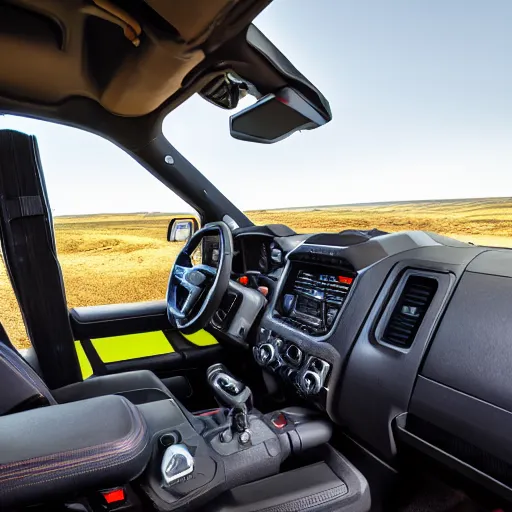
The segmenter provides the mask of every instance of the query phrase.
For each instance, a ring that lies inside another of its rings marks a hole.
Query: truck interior
[[[510,250],[476,246],[424,231],[386,233],[378,230],[301,234],[284,225],[255,225],[162,135],[162,120],[195,93],[222,109],[235,110],[246,95],[256,102],[230,116],[229,130],[234,139],[271,145],[301,130],[320,129],[333,118],[328,101],[252,22],[271,0],[5,0],[0,3],[0,113],[35,118],[86,130],[113,142],[194,209],[199,218],[176,218],[169,224],[168,241],[186,241],[170,272],[166,297],[152,302],[68,308],[55,240],[53,221],[36,137],[11,130],[0,130],[0,235],[3,258],[32,346],[21,355],[0,328],[0,509],[39,512],[159,511],[288,512],[369,511],[440,512],[509,510],[512,499],[512,383],[509,346],[512,257]],[[171,353],[105,363],[91,340],[156,333],[174,348]],[[84,376],[77,347],[89,362],[91,375]],[[192,341],[196,335],[214,338],[218,343]]]

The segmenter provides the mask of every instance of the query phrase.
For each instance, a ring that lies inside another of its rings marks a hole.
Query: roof
[[[240,62],[240,42],[236,38],[271,0],[4,0],[0,5],[0,97],[14,101],[30,102],[35,105],[59,105],[73,98],[85,98],[95,102],[108,112],[124,117],[140,117],[161,109],[169,110],[203,87],[233,60]]]

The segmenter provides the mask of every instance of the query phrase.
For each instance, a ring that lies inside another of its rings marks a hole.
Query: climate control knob
[[[302,391],[306,395],[314,395],[320,392],[322,385],[321,378],[316,372],[308,370],[301,375],[298,383]]]
[[[257,362],[262,366],[266,366],[272,363],[276,358],[276,354],[274,346],[268,343],[264,343],[254,348],[254,355]]]

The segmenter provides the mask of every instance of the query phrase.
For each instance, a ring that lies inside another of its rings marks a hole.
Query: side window
[[[169,273],[176,256],[185,243],[179,241],[168,243],[166,237],[171,214],[149,213],[111,214],[55,217],[55,229],[58,255],[63,274],[69,307],[149,301],[164,299]]]
[[[197,215],[186,203],[115,145],[99,137],[76,129],[34,120],[6,116],[0,119],[0,128],[9,128],[33,134],[37,137],[49,198],[53,213],[58,255],[62,270],[69,308],[164,299],[170,269],[184,241],[167,242],[167,231],[170,220],[175,217]],[[0,297],[4,305],[0,319],[12,340],[18,347],[29,346],[17,303],[4,267],[0,275]]]

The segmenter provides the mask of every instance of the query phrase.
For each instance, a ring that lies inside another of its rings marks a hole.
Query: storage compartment
[[[494,493],[510,501],[512,500],[512,488],[499,477],[511,474],[511,467],[500,460],[491,456],[477,447],[462,440],[458,437],[404,412],[395,419],[394,426],[395,435],[399,448],[403,444],[422,453],[431,459],[440,463],[445,467],[488,489]],[[497,472],[501,475],[497,478],[488,473],[479,469],[483,464],[492,474]]]
[[[395,431],[398,441],[402,441],[493,491],[509,500],[512,499],[512,413],[488,403],[420,376],[411,401],[408,413],[398,416],[395,420]]]

